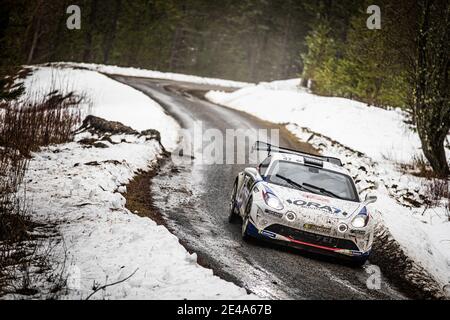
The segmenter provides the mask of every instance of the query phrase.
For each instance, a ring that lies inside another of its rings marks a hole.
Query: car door
[[[254,182],[255,182],[253,177],[247,174],[246,174],[244,178],[244,181],[240,197],[240,203],[239,210],[241,215],[243,216],[245,212],[246,207],[251,194],[251,192]]]

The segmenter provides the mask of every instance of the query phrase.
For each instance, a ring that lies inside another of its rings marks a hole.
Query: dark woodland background
[[[379,0],[375,1],[355,0],[221,0],[30,0],[0,0],[0,68],[3,75],[20,65],[58,61],[91,62],[144,68],[253,82],[302,77],[304,86],[308,79],[312,80],[312,90],[317,94],[352,98],[380,107],[400,107],[411,113],[411,122],[419,132],[424,148],[424,153],[435,172],[442,176],[450,174],[443,144],[450,129],[449,83],[450,21],[450,3],[445,0]],[[367,7],[375,3],[381,8],[382,26],[381,30],[370,30],[366,27]],[[73,4],[81,6],[81,30],[67,30],[67,7]]]

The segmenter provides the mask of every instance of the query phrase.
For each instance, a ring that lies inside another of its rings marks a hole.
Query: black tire
[[[248,242],[249,241],[251,237],[247,234],[247,227],[249,220],[249,216],[253,200],[253,199],[251,196],[247,203],[245,210],[245,217],[243,218],[242,233],[241,231],[242,237],[242,239],[246,242]]]
[[[250,238],[246,231],[249,218],[246,216],[243,220],[242,231],[241,233],[243,241],[248,242],[249,242]]]
[[[235,182],[233,188],[233,190],[231,194],[230,202],[230,206],[228,219],[229,223],[233,223],[237,222],[238,218],[238,216],[236,213],[236,200],[237,186],[237,182]]]
[[[357,258],[353,259],[350,263],[350,266],[356,268],[360,268],[368,261],[368,257],[363,257],[365,258]]]

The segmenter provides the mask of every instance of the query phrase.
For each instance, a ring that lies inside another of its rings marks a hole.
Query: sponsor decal
[[[339,248],[338,253],[349,256],[354,256],[353,251],[345,249],[340,249]]]
[[[287,202],[290,204],[294,204],[294,205],[302,207],[321,211],[333,214],[341,214],[345,216],[349,214],[348,213],[340,209],[335,207],[314,202],[310,201],[298,200],[292,200],[288,199]]]
[[[304,197],[308,199],[316,200],[327,203],[331,202],[329,200],[318,195],[308,194],[304,195]]]
[[[341,249],[343,250],[339,250],[339,253],[344,254],[350,256],[359,257],[366,256],[370,253],[369,252],[365,252],[353,250]]]
[[[268,209],[263,210],[268,214],[274,216],[278,218],[282,218],[283,214],[278,212],[273,211]]]
[[[304,157],[304,163],[307,164],[313,165],[316,166],[323,167],[323,161],[316,159],[308,157]]]
[[[276,234],[265,230],[263,230],[259,233],[262,235],[273,239],[276,238]]]
[[[366,230],[357,230],[351,229],[353,230],[350,230],[351,235],[352,234],[364,236],[366,232],[364,231]]]
[[[319,226],[311,224],[305,224],[303,225],[304,229],[305,229],[309,231],[313,231],[325,233],[330,233],[331,229],[332,228],[322,227],[324,226]]]

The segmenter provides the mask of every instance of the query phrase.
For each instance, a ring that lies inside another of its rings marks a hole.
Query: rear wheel
[[[249,222],[249,218],[253,200],[251,196],[246,206],[245,213],[245,215],[243,219],[242,230],[242,237],[244,241],[248,241],[250,237],[248,233]]]
[[[238,219],[238,217],[236,213],[236,200],[237,188],[237,184],[235,181],[234,185],[230,200],[230,208],[228,220],[231,223],[233,223],[237,221]]]

